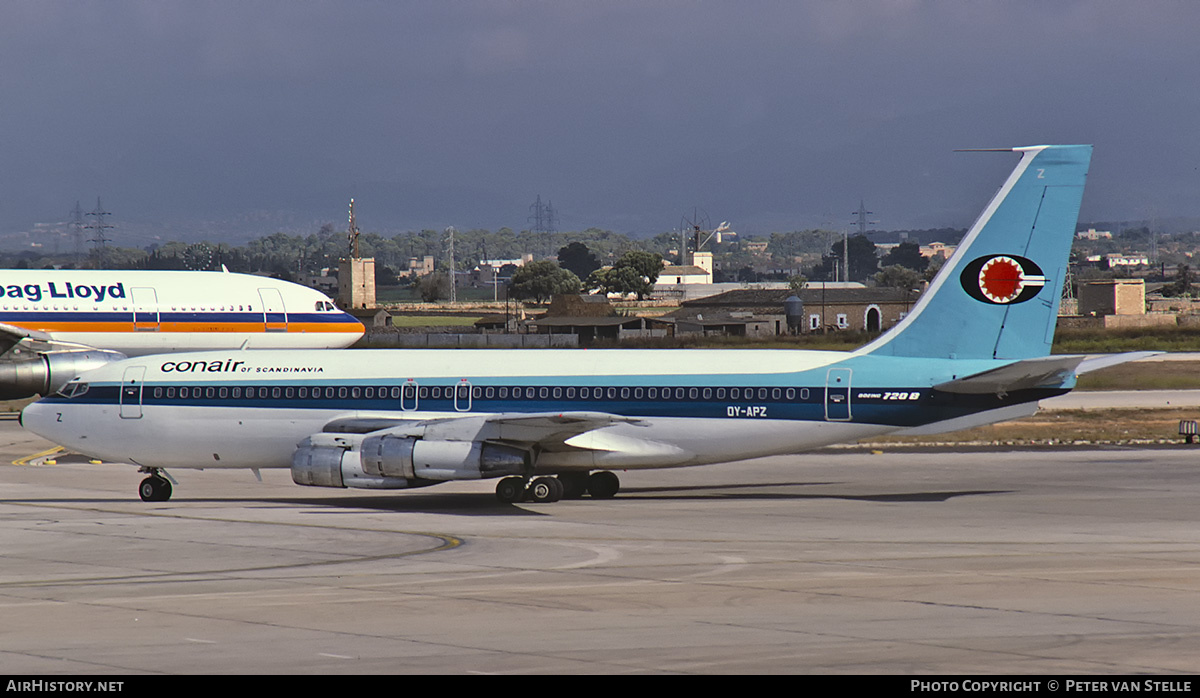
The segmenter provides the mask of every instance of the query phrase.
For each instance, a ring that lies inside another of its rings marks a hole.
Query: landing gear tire
[[[166,501],[170,499],[172,492],[172,487],[169,481],[157,475],[153,475],[140,482],[139,491],[140,498],[144,501],[153,502]]]
[[[563,495],[563,485],[556,477],[542,477],[534,480],[530,485],[526,493],[530,501],[541,503],[549,503],[559,501]]]
[[[562,499],[577,499],[581,498],[586,494],[588,477],[586,473],[561,473],[557,477],[563,487]]]
[[[507,503],[515,503],[521,501],[525,494],[526,488],[524,480],[519,477],[508,477],[499,481],[496,486],[496,496],[499,501]]]
[[[600,471],[590,475],[587,480],[587,490],[591,497],[601,499],[612,498],[619,491],[620,485],[619,477],[615,474],[609,471]]]

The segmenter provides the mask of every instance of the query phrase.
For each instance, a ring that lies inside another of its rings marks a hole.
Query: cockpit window
[[[65,385],[58,391],[58,395],[68,398],[68,399],[78,397],[86,393],[89,389],[89,384],[78,380],[72,380]]]

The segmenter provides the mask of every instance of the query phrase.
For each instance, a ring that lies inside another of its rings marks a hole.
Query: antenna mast
[[[456,284],[455,271],[456,265],[454,243],[455,228],[452,226],[446,228],[446,232],[448,236],[449,272],[450,282],[450,303],[455,304],[457,300],[456,293]]]
[[[350,198],[348,219],[349,223],[348,230],[349,254],[352,259],[357,259],[361,258],[359,246],[359,230],[356,224],[354,205],[354,199]]]

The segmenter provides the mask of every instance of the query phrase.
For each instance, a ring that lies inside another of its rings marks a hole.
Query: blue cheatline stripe
[[[455,401],[457,383],[421,384],[424,397],[418,392],[417,405],[421,412],[520,413],[571,411],[587,411],[634,417],[769,419],[800,421],[825,421],[827,412],[825,386],[782,388],[775,386],[749,386],[736,388],[739,397],[733,397],[733,388],[696,385],[682,388],[684,397],[676,398],[677,387],[655,389],[655,398],[646,386],[616,386],[588,387],[588,398],[575,386],[472,386],[469,411],[457,409],[469,403],[465,396]],[[403,384],[349,385],[340,381],[337,385],[221,384],[152,383],[142,386],[141,404],[149,409],[156,406],[274,409],[303,409],[333,411],[388,411],[401,414],[414,411],[411,393],[403,397]],[[898,426],[916,426],[1064,394],[1066,389],[1017,390],[1005,397],[945,393],[925,388],[895,388],[877,389],[861,387],[852,389],[850,422]],[[90,385],[87,391],[73,397],[49,396],[45,402],[69,404],[117,404],[120,400],[120,385]],[[512,398],[512,390],[521,390],[522,398]],[[502,387],[509,390],[507,398],[498,396]],[[494,389],[493,398],[486,397],[488,387]],[[524,397],[531,388],[535,396]],[[566,397],[572,388],[575,397]]]

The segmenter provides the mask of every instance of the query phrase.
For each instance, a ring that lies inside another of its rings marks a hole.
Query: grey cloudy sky
[[[560,212],[560,230],[597,226],[648,235],[672,228],[696,205],[740,231],[758,233],[848,222],[862,197],[883,228],[967,226],[1015,161],[1015,156],[952,153],[953,149],[1063,142],[1096,144],[1083,219],[1101,220],[1200,215],[1200,3],[1157,1],[786,2],[636,1],[225,2],[8,0],[0,5],[0,234],[62,219],[78,199],[88,211],[99,195],[115,221],[179,231],[197,221],[215,222],[234,238],[270,233],[277,225],[344,224],[346,202],[355,195],[364,230],[528,227],[529,206],[539,194]]]

